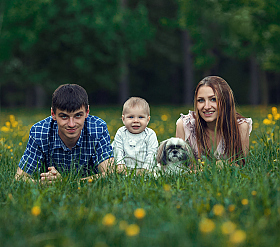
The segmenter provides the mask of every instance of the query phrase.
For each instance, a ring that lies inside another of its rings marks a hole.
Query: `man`
[[[24,179],[34,181],[31,176],[34,174],[40,174],[40,181],[50,183],[60,178],[62,173],[69,173],[80,174],[85,179],[92,178],[92,175],[98,173],[104,174],[111,171],[114,163],[112,148],[110,144],[110,136],[105,122],[98,117],[89,115],[88,95],[84,88],[75,84],[65,84],[57,88],[53,94],[51,112],[51,116],[33,125],[31,129],[26,149],[19,163],[16,175],[16,179],[23,177]]]

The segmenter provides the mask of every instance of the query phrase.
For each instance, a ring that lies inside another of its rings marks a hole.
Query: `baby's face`
[[[125,126],[128,130],[130,132],[134,134],[138,134],[142,132],[147,126],[149,122],[150,118],[144,109],[136,106],[136,107],[131,108],[127,109],[124,115],[122,115],[122,120]]]

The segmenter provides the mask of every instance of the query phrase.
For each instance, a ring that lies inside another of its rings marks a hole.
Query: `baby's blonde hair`
[[[130,98],[125,102],[123,106],[123,110],[122,114],[124,115],[126,113],[127,109],[136,107],[143,108],[146,112],[149,117],[150,115],[150,109],[149,105],[146,100],[139,97],[132,97]]]

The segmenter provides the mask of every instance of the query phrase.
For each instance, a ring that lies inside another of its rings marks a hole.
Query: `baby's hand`
[[[126,175],[127,173],[126,169],[127,171],[127,169],[125,165],[124,164],[120,164],[116,166],[116,169],[117,173],[122,173]]]

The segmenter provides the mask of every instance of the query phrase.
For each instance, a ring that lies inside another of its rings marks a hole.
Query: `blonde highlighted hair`
[[[124,115],[126,113],[127,109],[136,107],[143,108],[145,112],[146,112],[149,117],[150,115],[150,109],[149,105],[145,99],[138,97],[131,97],[125,102],[123,106],[123,110],[122,114]]]

